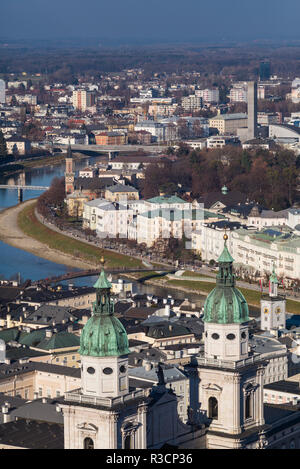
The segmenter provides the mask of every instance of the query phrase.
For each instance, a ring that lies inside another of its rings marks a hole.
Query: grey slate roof
[[[23,448],[34,449],[64,449],[64,430],[62,425],[54,423],[42,422],[24,419],[20,419],[18,420],[0,425],[0,444],[4,444]]]
[[[24,403],[11,412],[10,411],[10,415],[14,417],[27,419],[42,422],[57,423],[63,425],[64,420],[62,411],[57,411],[57,405],[59,405],[60,401],[51,399],[43,399],[36,399],[32,401]]]
[[[75,368],[57,365],[40,362],[28,362],[23,364],[18,363],[10,364],[0,364],[0,379],[5,380],[13,376],[18,375],[25,374],[31,372],[38,371],[50,373],[52,374],[68,376],[76,378],[80,378],[81,372],[79,368]]]

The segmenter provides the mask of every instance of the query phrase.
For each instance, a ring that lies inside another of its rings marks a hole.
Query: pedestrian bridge
[[[23,202],[23,191],[26,190],[41,191],[45,191],[49,189],[49,187],[47,186],[36,186],[17,184],[13,184],[3,185],[4,184],[0,185],[0,189],[18,190],[18,201],[19,203]]]
[[[27,185],[15,184],[13,185],[0,185],[0,189],[13,189],[17,190],[19,189],[26,190],[30,190],[45,191],[49,189],[49,186],[35,186]]]

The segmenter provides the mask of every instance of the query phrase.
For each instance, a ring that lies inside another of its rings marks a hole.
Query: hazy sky
[[[211,41],[223,39],[227,40],[284,39],[299,39],[300,0],[108,0],[3,0],[0,12],[0,39],[29,38],[53,39],[60,38],[100,38],[141,41],[178,41],[187,42],[197,40]]]

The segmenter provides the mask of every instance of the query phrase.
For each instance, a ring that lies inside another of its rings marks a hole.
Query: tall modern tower
[[[270,62],[266,61],[262,61],[264,62],[260,62],[259,71],[259,77],[260,81],[269,80],[270,78]]]
[[[257,82],[248,82],[248,141],[257,137]]]

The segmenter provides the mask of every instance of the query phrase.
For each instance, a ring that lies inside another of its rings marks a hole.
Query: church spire
[[[67,158],[71,158],[73,157],[72,152],[71,144],[70,143],[70,138],[69,141],[67,151]]]
[[[94,285],[94,287],[96,290],[96,301],[93,305],[93,314],[103,314],[112,315],[114,311],[114,306],[111,300],[111,290],[112,284],[108,280],[106,274],[104,270],[104,266],[105,262],[103,256],[100,261],[102,266],[100,274],[98,279]]]
[[[275,266],[273,262],[272,273],[269,280],[269,293],[270,297],[277,297],[278,293],[278,279],[275,270]]]
[[[85,355],[97,357],[118,356],[128,355],[130,353],[128,343],[128,338],[125,330],[122,324],[114,315],[114,304],[111,298],[111,285],[106,276],[104,269],[104,260],[102,257],[101,261],[102,265],[102,269],[98,279],[94,286],[96,290],[96,301],[93,302],[93,308],[91,317],[83,328],[80,339],[80,348],[79,352],[81,356]]]
[[[222,253],[218,260],[219,270],[216,279],[216,287],[207,297],[204,307],[204,322],[224,324],[243,323],[249,321],[248,305],[243,295],[235,286],[235,276],[233,272],[233,264],[234,260],[230,254],[227,245],[228,236],[225,232],[224,239],[224,248]]]
[[[218,259],[219,271],[217,275],[217,284],[226,286],[235,286],[235,278],[233,272],[233,264],[234,260],[231,255],[228,249],[227,244],[228,236],[225,232],[224,237],[224,247],[222,253]]]

